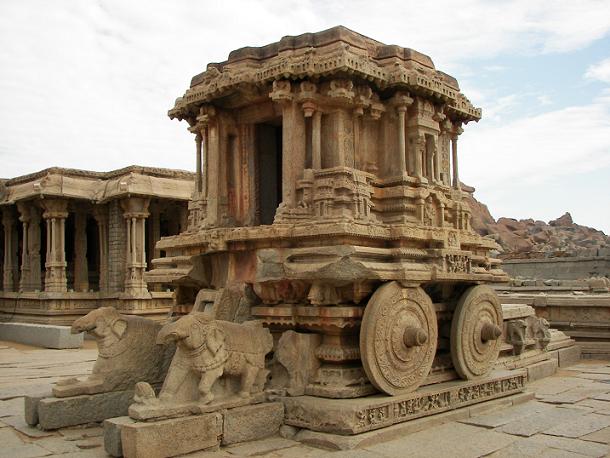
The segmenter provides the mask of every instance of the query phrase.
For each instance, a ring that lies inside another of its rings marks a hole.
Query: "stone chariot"
[[[155,260],[146,278],[149,284],[175,288],[175,311],[186,313],[194,308],[226,321],[261,320],[274,336],[276,354],[287,330],[303,334],[307,343],[293,358],[308,360],[298,377],[288,368],[289,382],[303,385],[294,392],[318,398],[361,398],[380,391],[393,396],[409,395],[420,387],[458,379],[474,381],[488,377],[500,350],[503,319],[499,300],[488,284],[508,280],[490,253],[497,244],[476,234],[470,226],[470,210],[463,197],[458,174],[457,142],[463,125],[480,119],[481,114],[460,91],[457,80],[435,68],[430,58],[414,50],[383,44],[340,26],[323,32],[286,37],[271,45],[233,50],[226,62],[209,64],[169,112],[169,117],[187,121],[196,143],[196,189],[189,206],[188,231],[161,240],[156,248],[166,255]],[[316,428],[301,411],[300,417],[288,408],[286,422]],[[490,385],[491,392],[504,390],[501,385]],[[369,412],[366,422],[378,418]]]

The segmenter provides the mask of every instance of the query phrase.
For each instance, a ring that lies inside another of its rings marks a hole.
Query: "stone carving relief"
[[[139,402],[131,406],[129,412],[132,417],[138,419],[154,418],[191,413],[194,407],[201,409],[214,410],[228,406],[242,405],[250,402],[257,394],[261,394],[269,372],[265,367],[265,355],[273,348],[273,340],[270,332],[257,321],[248,321],[241,324],[214,319],[205,313],[191,313],[170,324],[165,325],[158,335],[156,340],[160,344],[176,343],[177,348],[158,398],[154,398],[150,389],[144,385],[139,385],[138,394]]]
[[[174,351],[174,346],[163,347],[156,345],[156,337],[162,325],[148,319],[122,315],[112,307],[101,307],[76,320],[72,326],[72,333],[87,332],[97,340],[98,356],[90,376],[84,380],[72,378],[59,381],[53,389],[53,394],[57,397],[63,397],[132,389],[139,380],[155,384],[163,381]]]
[[[467,255],[453,254],[447,254],[445,260],[446,258],[446,268],[447,272],[452,273],[470,273],[470,259]]]
[[[507,328],[506,341],[513,346],[513,355],[520,355],[523,351],[526,345],[526,333],[527,325],[525,320],[521,319],[512,320],[507,323]]]

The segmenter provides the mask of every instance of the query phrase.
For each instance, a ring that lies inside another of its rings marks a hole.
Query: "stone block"
[[[452,410],[523,392],[526,375],[525,371],[498,371],[491,374],[488,378],[474,381],[452,381],[423,387],[411,393],[393,396],[377,395],[347,400],[333,399],[323,399],[310,396],[288,397],[283,399],[286,408],[285,423],[294,426],[319,431],[345,435],[350,435],[386,427],[395,424],[410,421],[414,419]]]
[[[81,348],[83,344],[83,333],[72,334],[69,326],[65,326],[45,325],[24,323],[0,323],[0,340],[11,341],[35,346],[58,349],[77,348]]]
[[[126,424],[121,427],[121,439],[123,447],[123,455],[127,458],[157,458],[171,457],[219,446],[222,433],[222,415],[218,412],[209,414],[193,416],[150,422],[136,422],[132,424]]]
[[[528,383],[555,374],[558,368],[558,361],[553,358],[548,360],[539,362],[531,365],[527,367]]]
[[[236,408],[227,410],[224,414],[223,433],[222,444],[227,445],[247,441],[260,439],[277,433],[283,422],[284,416],[284,407],[282,403],[278,402],[273,402]]]
[[[61,398],[46,398],[39,401],[38,406],[39,428],[49,430],[94,422],[100,422],[106,419],[127,415],[128,407],[133,401],[133,390],[121,391]]]
[[[26,423],[32,426],[36,426],[39,422],[38,413],[38,408],[40,400],[53,396],[50,390],[43,393],[36,395],[29,395],[24,397],[24,416]]]
[[[113,457],[119,457],[123,456],[121,436],[121,429],[124,425],[136,423],[134,422],[136,421],[127,416],[108,419],[103,422],[104,440],[104,447],[106,452]]]
[[[581,358],[581,348],[577,345],[570,346],[572,347],[562,348],[557,350],[558,357],[559,367],[567,367],[571,365],[575,364],[579,362]]]

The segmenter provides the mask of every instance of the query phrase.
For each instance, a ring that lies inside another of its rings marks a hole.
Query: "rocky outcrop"
[[[589,256],[610,255],[610,237],[601,231],[574,223],[571,215],[567,212],[560,217],[547,223],[543,221],[530,219],[517,220],[513,218],[502,217],[495,221],[486,205],[476,200],[473,195],[474,188],[463,186],[468,195],[467,199],[472,211],[472,227],[480,234],[494,239],[502,248],[503,252],[499,256],[504,259],[519,258],[531,258],[577,256]]]

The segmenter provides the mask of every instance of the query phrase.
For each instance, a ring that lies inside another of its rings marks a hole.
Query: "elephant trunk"
[[[158,344],[166,345],[168,343],[182,339],[187,336],[183,336],[179,329],[179,323],[177,320],[176,322],[170,323],[163,326],[157,335],[156,342]]]
[[[96,328],[95,320],[91,320],[88,316],[84,316],[74,321],[71,327],[71,333],[74,334],[78,334],[78,333],[91,331]]]

